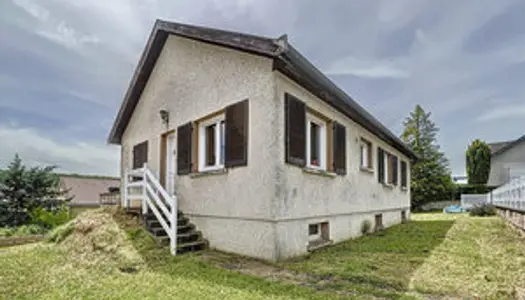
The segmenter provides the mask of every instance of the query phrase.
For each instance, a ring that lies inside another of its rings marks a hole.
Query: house
[[[60,174],[60,187],[62,190],[67,191],[66,198],[73,197],[69,204],[73,212],[76,213],[87,209],[100,207],[100,202],[101,194],[107,194],[110,188],[120,187],[120,178],[116,178],[97,176],[70,174]]]
[[[491,149],[491,166],[489,178],[487,185],[492,186],[500,186],[515,178],[522,176],[525,176],[525,135],[515,140],[503,142],[492,143],[488,144]]]
[[[108,141],[121,146],[121,171],[124,179],[129,170],[147,165],[167,191],[177,197],[178,207],[202,233],[213,248],[273,261],[300,255],[319,246],[335,243],[360,235],[363,221],[368,220],[378,228],[395,225],[410,217],[410,164],[416,157],[407,146],[318,70],[290,44],[285,36],[276,39],[158,20],[155,24],[110,133]]]

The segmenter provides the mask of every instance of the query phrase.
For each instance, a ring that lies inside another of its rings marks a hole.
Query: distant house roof
[[[417,159],[416,155],[396,136],[337,86],[314,66],[292,46],[288,42],[286,34],[276,39],[197,26],[157,20],[140,59],[108,138],[108,143],[120,144],[123,133],[146,85],[167,38],[171,34],[199,41],[271,58],[273,60],[274,68],[293,80],[318,97],[340,111],[353,120],[410,158]]]
[[[514,141],[505,141],[501,142],[489,143],[488,146],[490,147],[491,153],[493,153],[497,152],[504,147],[513,142]]]
[[[106,193],[110,187],[120,187],[120,179],[116,178],[104,177],[88,176],[74,175],[70,176],[66,175],[60,175],[61,187],[65,189],[70,189],[68,196],[74,196],[70,203],[71,206],[99,206],[99,193]]]
[[[522,142],[525,141],[525,135],[523,135],[523,136],[515,140],[511,141],[498,142],[494,143],[490,143],[488,144],[491,149],[491,155],[494,156],[498,155],[512,148]]]

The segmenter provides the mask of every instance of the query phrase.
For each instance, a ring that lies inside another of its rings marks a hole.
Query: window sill
[[[386,187],[390,189],[394,189],[395,187],[395,185],[388,183],[383,183],[383,186]]]
[[[304,173],[306,173],[323,176],[333,178],[337,176],[337,174],[335,173],[324,170],[312,168],[310,167],[305,167],[302,169]]]
[[[332,240],[316,239],[318,240],[313,240],[308,243],[307,247],[307,251],[311,252],[316,250],[333,244],[333,242]]]
[[[403,187],[402,185],[401,190],[405,192],[409,190],[408,189],[407,187]]]
[[[192,178],[197,178],[209,176],[219,175],[226,174],[228,173],[228,169],[224,168],[221,168],[217,169],[207,170],[196,172],[198,173],[193,173],[189,176]]]
[[[370,167],[365,167],[361,166],[360,169],[362,171],[367,173],[372,174],[374,173],[374,169]]]

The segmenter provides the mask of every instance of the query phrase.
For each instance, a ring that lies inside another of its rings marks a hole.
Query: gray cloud
[[[0,145],[0,167],[17,150],[36,163],[51,162],[63,165],[72,171],[116,174],[118,149],[104,145],[108,132],[143,46],[155,19],[160,18],[276,37],[287,32],[292,43],[340,86],[398,134],[402,129],[402,120],[417,103],[431,112],[440,130],[439,141],[451,160],[454,173],[464,173],[463,153],[467,144],[475,137],[491,140],[511,139],[522,135],[523,115],[522,99],[525,95],[525,88],[519,79],[525,77],[525,41],[525,21],[518,12],[523,11],[525,4],[518,0],[499,0],[440,1],[420,0],[386,1],[334,1],[298,0],[287,1],[213,0],[206,1],[132,0],[45,0],[8,0],[0,3],[0,87],[4,93],[0,98],[0,133],[13,140],[7,145]],[[44,153],[22,138],[39,138],[46,145]],[[115,163],[105,160],[103,156],[110,157]]]

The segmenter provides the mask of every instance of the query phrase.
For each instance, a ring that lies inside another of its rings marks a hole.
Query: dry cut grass
[[[306,256],[276,264],[272,264],[243,257],[213,251],[172,257],[167,248],[159,249],[137,221],[109,211],[87,212],[52,234],[57,243],[42,243],[0,249],[0,299],[267,299],[452,299],[478,297],[482,299],[514,299],[525,284],[525,248],[521,236],[497,217],[475,218],[466,215],[414,214],[412,222],[392,227],[382,232],[341,243]]]
[[[525,286],[525,245],[521,236],[514,228],[510,228],[503,220],[497,217],[479,218],[460,216],[455,222],[442,244],[437,247],[423,264],[412,276],[411,288],[419,292],[446,295],[454,295],[466,297],[479,297],[485,299],[515,299],[520,293],[521,288]]]
[[[150,236],[133,222],[124,217],[105,211],[90,211],[82,214],[75,220],[54,232],[53,237],[58,243],[41,243],[0,249],[0,299],[121,299],[125,300],[144,299],[228,299],[235,300],[254,299],[258,300],[269,299],[327,299],[327,294],[319,293],[303,287],[267,281],[253,276],[246,276],[205,263],[200,254],[172,257],[167,248],[158,248]]]

